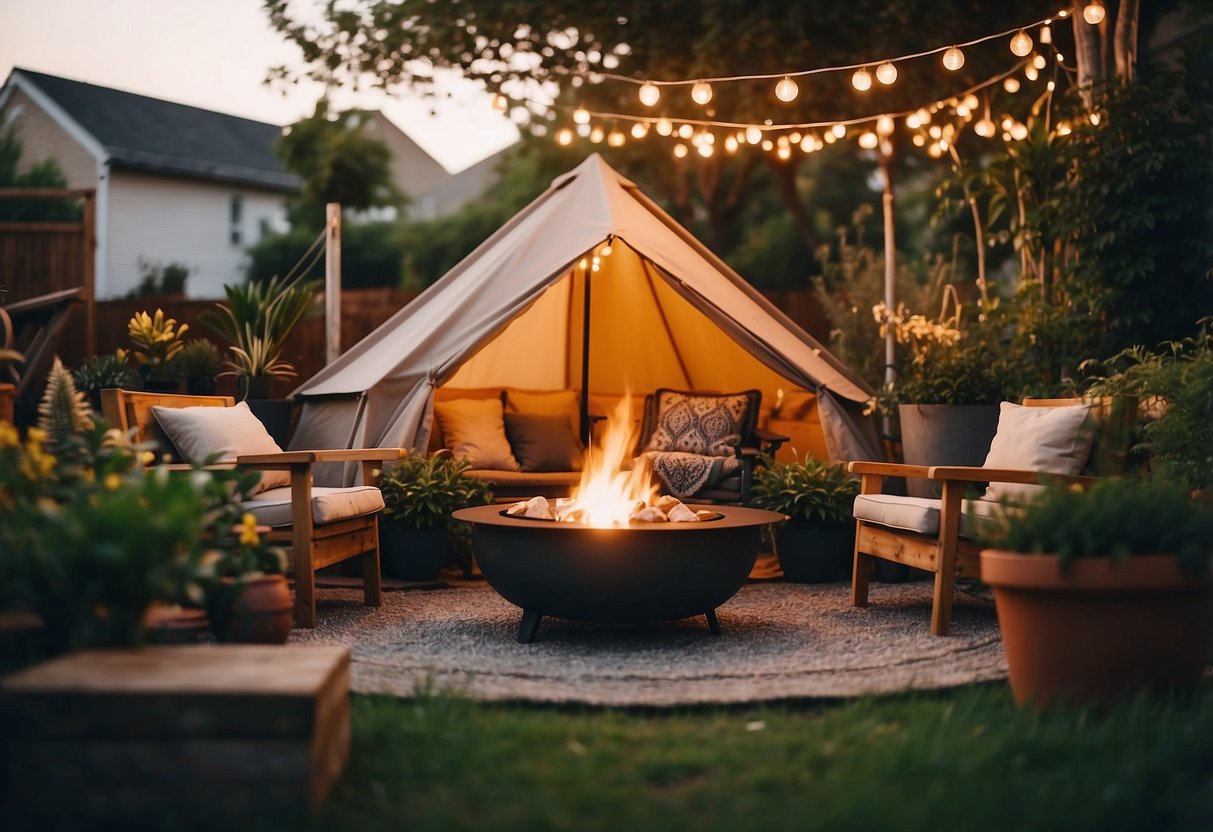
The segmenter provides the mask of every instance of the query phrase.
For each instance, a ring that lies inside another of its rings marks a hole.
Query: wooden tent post
[[[337,203],[328,203],[326,207],[325,284],[325,322],[326,364],[331,364],[340,356],[341,348],[341,206]]]

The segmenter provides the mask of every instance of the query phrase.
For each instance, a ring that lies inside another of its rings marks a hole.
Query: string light
[[[847,131],[847,126],[841,123],[835,123],[831,128],[831,133],[838,139],[845,138]]]
[[[1091,2],[1083,8],[1083,17],[1086,22],[1091,25],[1097,25],[1105,19],[1106,11],[1101,3],[1097,2]]]
[[[737,151],[739,144],[737,138],[732,135],[725,138],[724,146],[727,153],[732,154]]]
[[[691,92],[691,96],[694,101],[701,105],[706,105],[713,98],[713,92],[710,84],[704,81],[698,81],[693,86]]]
[[[790,146],[785,145],[778,148],[777,153],[778,158],[785,161],[791,158],[791,150]]]
[[[763,133],[761,129],[755,126],[746,128],[745,135],[746,142],[751,145],[757,145],[762,141]]]
[[[986,98],[983,117],[974,125],[974,130],[975,134],[983,138],[992,138],[996,132],[996,127],[990,117],[989,99]]]
[[[565,146],[570,145],[573,139],[573,131],[566,127],[558,131],[556,138],[558,144]]]
[[[1021,86],[1019,80],[1013,77],[1009,77],[1004,80],[1003,85],[1005,91],[1012,94],[1018,92]]]
[[[493,109],[500,111],[506,110],[508,105],[508,101],[504,95],[500,93],[497,93],[493,95],[492,104]]]
[[[1010,132],[1013,139],[1017,141],[1021,141],[1027,137],[1028,131],[1026,125],[1020,122],[1016,122],[1012,127]]]
[[[1021,29],[1011,38],[1009,46],[1012,53],[1018,57],[1025,57],[1032,51],[1033,45],[1032,39],[1025,31]]]
[[[861,148],[869,150],[874,149],[878,146],[879,140],[875,132],[865,132],[858,138],[858,143]]]
[[[642,139],[646,137],[649,129],[647,124],[643,122],[636,122],[631,129],[631,135],[636,139]]]
[[[588,124],[590,120],[590,115],[588,111],[582,107],[578,107],[573,113],[573,121],[578,124]]]
[[[885,115],[881,115],[877,121],[876,128],[876,132],[880,135],[890,135],[894,130],[894,122],[891,116]]]
[[[619,147],[625,145],[625,137],[623,133],[616,129],[612,129],[607,138],[608,146],[615,147]]]
[[[1052,34],[1050,26],[1046,24],[1042,26],[1039,32],[1039,39],[1041,43],[1047,45],[1052,43]]]
[[[1044,69],[1047,65],[1047,59],[1041,54],[1036,54],[1032,60],[1032,65],[1038,69]]]
[[[655,128],[657,133],[662,136],[669,136],[673,131],[673,125],[669,118],[663,116],[658,119]]]
[[[964,55],[960,48],[953,46],[944,51],[942,60],[943,66],[950,71],[958,71],[964,64],[965,60]]]
[[[778,99],[784,102],[791,102],[797,97],[798,91],[798,85],[790,77],[786,76],[778,82],[775,88],[775,94]]]
[[[651,107],[656,105],[660,98],[660,91],[658,87],[651,82],[646,82],[641,87],[639,91],[639,99],[642,104],[647,107]]]
[[[683,139],[690,139],[694,133],[694,128],[689,124],[684,123],[678,127],[677,132],[678,136]]]
[[[769,139],[763,139],[761,146],[764,151],[770,152],[774,147],[774,143]]]
[[[686,157],[688,153],[687,147],[683,144],[680,143],[675,145],[673,152],[675,157],[680,159]]]
[[[1025,77],[1030,81],[1035,81],[1039,76],[1039,72],[1034,65],[1029,64],[1029,65],[1025,67],[1024,72]]]
[[[852,77],[852,84],[855,89],[862,92],[870,89],[872,82],[872,77],[866,68],[861,68],[854,73]]]
[[[698,146],[697,150],[700,155],[705,158],[710,158],[713,154],[714,150],[712,144],[704,143]]]
[[[589,136],[591,131],[590,125],[588,124],[578,124],[575,129],[577,135],[584,138]]]
[[[876,77],[879,82],[885,85],[890,85],[895,82],[898,76],[898,71],[896,66],[892,62],[886,61],[878,66],[876,70]]]
[[[601,143],[605,137],[605,131],[599,126],[594,126],[592,129],[589,137],[591,142],[596,143]]]

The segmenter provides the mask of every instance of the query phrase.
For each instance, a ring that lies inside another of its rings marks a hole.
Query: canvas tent
[[[644,393],[663,386],[684,389],[734,390],[758,387],[770,402],[779,388],[801,387],[817,394],[826,443],[833,458],[880,458],[874,430],[859,409],[872,393],[852,372],[756,291],[635,186],[594,154],[563,176],[424,293],[293,393],[303,405],[293,447],[426,447],[431,427],[433,388],[445,385],[464,388],[503,386],[531,389],[585,389],[601,394]]]

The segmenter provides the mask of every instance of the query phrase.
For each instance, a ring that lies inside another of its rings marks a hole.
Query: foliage
[[[1156,481],[1106,478],[1084,491],[1053,485],[1026,503],[1021,511],[1007,512],[988,542],[995,547],[1024,553],[1057,555],[1064,570],[1076,557],[1106,557],[1124,559],[1131,555],[1170,554],[1178,556],[1184,569],[1195,572],[1207,567],[1213,554],[1213,510],[1192,499],[1185,489]]]
[[[218,346],[212,341],[206,338],[195,338],[185,343],[177,358],[181,376],[185,378],[198,377],[216,377],[222,368],[223,359]]]
[[[188,324],[182,324],[178,328],[176,319],[166,317],[158,307],[153,317],[144,311],[135,314],[128,323],[128,332],[132,345],[131,352],[144,379],[150,381],[175,381],[178,377],[178,368],[175,361],[184,345],[183,337],[189,328]],[[119,360],[125,360],[126,352],[119,351]]]
[[[43,431],[31,428],[24,443],[12,425],[0,421],[0,502],[5,520],[0,529],[0,608],[34,611],[42,617],[53,651],[89,645],[130,645],[141,640],[143,612],[152,601],[200,603],[209,574],[203,561],[204,542],[218,540],[223,529],[232,529],[233,517],[259,477],[256,473],[202,470],[199,466],[179,475],[148,467],[156,458],[150,450],[130,444],[128,437],[99,424],[81,433],[67,435],[52,450]]]
[[[127,298],[136,298],[161,295],[179,295],[184,293],[186,282],[190,273],[189,267],[176,262],[164,264],[145,260],[140,256],[138,263],[141,280],[137,287],[128,292]]]
[[[451,524],[450,513],[461,508],[487,504],[492,500],[491,490],[484,481],[466,476],[465,471],[470,467],[468,462],[438,455],[428,456],[422,453],[411,452],[383,470],[380,485],[385,504],[385,515],[402,524],[419,529]]]
[[[62,189],[67,187],[67,183],[57,163],[51,158],[32,165],[22,173],[17,173],[23,150],[22,143],[17,139],[15,128],[0,130],[0,188],[39,188]],[[78,221],[82,215],[82,207],[75,201],[65,200],[0,199],[0,221],[37,222]],[[0,124],[7,124],[7,110],[0,110]]]
[[[89,357],[82,365],[73,372],[73,378],[78,389],[91,397],[95,397],[101,390],[109,388],[126,388],[134,384],[138,379],[137,373],[127,365],[123,356],[107,354]]]
[[[859,483],[847,473],[844,465],[810,458],[801,461],[786,463],[774,459],[755,472],[751,493],[751,501],[754,506],[788,515],[796,525],[838,525],[851,521],[854,498],[859,494]]]
[[[1143,432],[1144,441],[1141,448],[1150,455],[1151,464],[1159,477],[1188,489],[1213,489],[1213,317],[1200,320],[1198,335],[1176,341],[1166,342],[1154,353],[1134,346],[1101,363],[1109,375],[1095,378],[1088,389],[1088,395],[1101,396],[1119,395],[1137,397],[1146,416]],[[1088,362],[1083,369],[1093,369],[1099,362]]]
[[[219,578],[239,578],[254,577],[266,574],[281,574],[285,572],[287,561],[286,553],[281,547],[270,545],[267,535],[270,528],[258,525],[254,514],[243,512],[239,524],[226,529],[217,542],[217,547],[208,551],[204,556],[203,563]]]
[[[368,127],[374,127],[370,113],[358,110],[330,113],[328,100],[322,99],[317,102],[313,115],[289,126],[275,143],[274,150],[287,169],[303,178],[302,192],[291,208],[292,224],[316,230],[323,227],[326,203],[337,202],[345,209],[364,210],[374,207],[403,205],[404,198],[393,182],[390,151],[383,142],[368,134]]]
[[[47,379],[46,387],[38,409],[38,426],[45,433],[47,443],[52,450],[62,447],[72,436],[86,432],[94,427],[91,408],[84,393],[77,391],[73,377],[56,355]]]
[[[342,287],[348,289],[384,286],[394,287],[401,282],[404,251],[400,238],[402,225],[397,222],[351,222],[342,225]],[[306,252],[316,236],[313,230],[305,226],[298,226],[283,234],[268,234],[249,249],[249,262],[245,278],[250,282],[266,282],[274,275],[291,274],[300,259],[301,253]],[[301,281],[324,280],[324,258],[317,258],[314,263],[297,275]]]
[[[307,312],[313,300],[314,288],[309,284],[286,284],[276,276],[265,282],[249,281],[242,286],[225,285],[227,304],[217,303],[216,310],[205,310],[200,317],[203,323],[229,342],[228,374],[251,377],[264,376],[295,376],[295,367],[282,359],[287,337]]]

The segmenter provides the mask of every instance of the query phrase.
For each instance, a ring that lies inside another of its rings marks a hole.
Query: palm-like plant
[[[166,317],[162,309],[158,308],[153,316],[144,311],[136,313],[128,323],[128,332],[132,345],[132,353],[141,371],[146,379],[171,381],[176,379],[174,361],[184,345],[183,337],[189,328],[187,324],[181,324],[178,328],[176,319]],[[126,356],[119,355],[120,361]]]
[[[264,376],[293,376],[296,372],[294,366],[282,359],[286,338],[307,312],[314,294],[312,285],[288,285],[276,276],[263,283],[251,281],[243,286],[226,285],[227,304],[216,304],[216,309],[204,312],[200,320],[228,342],[232,357],[226,362],[229,374],[251,377]]]

